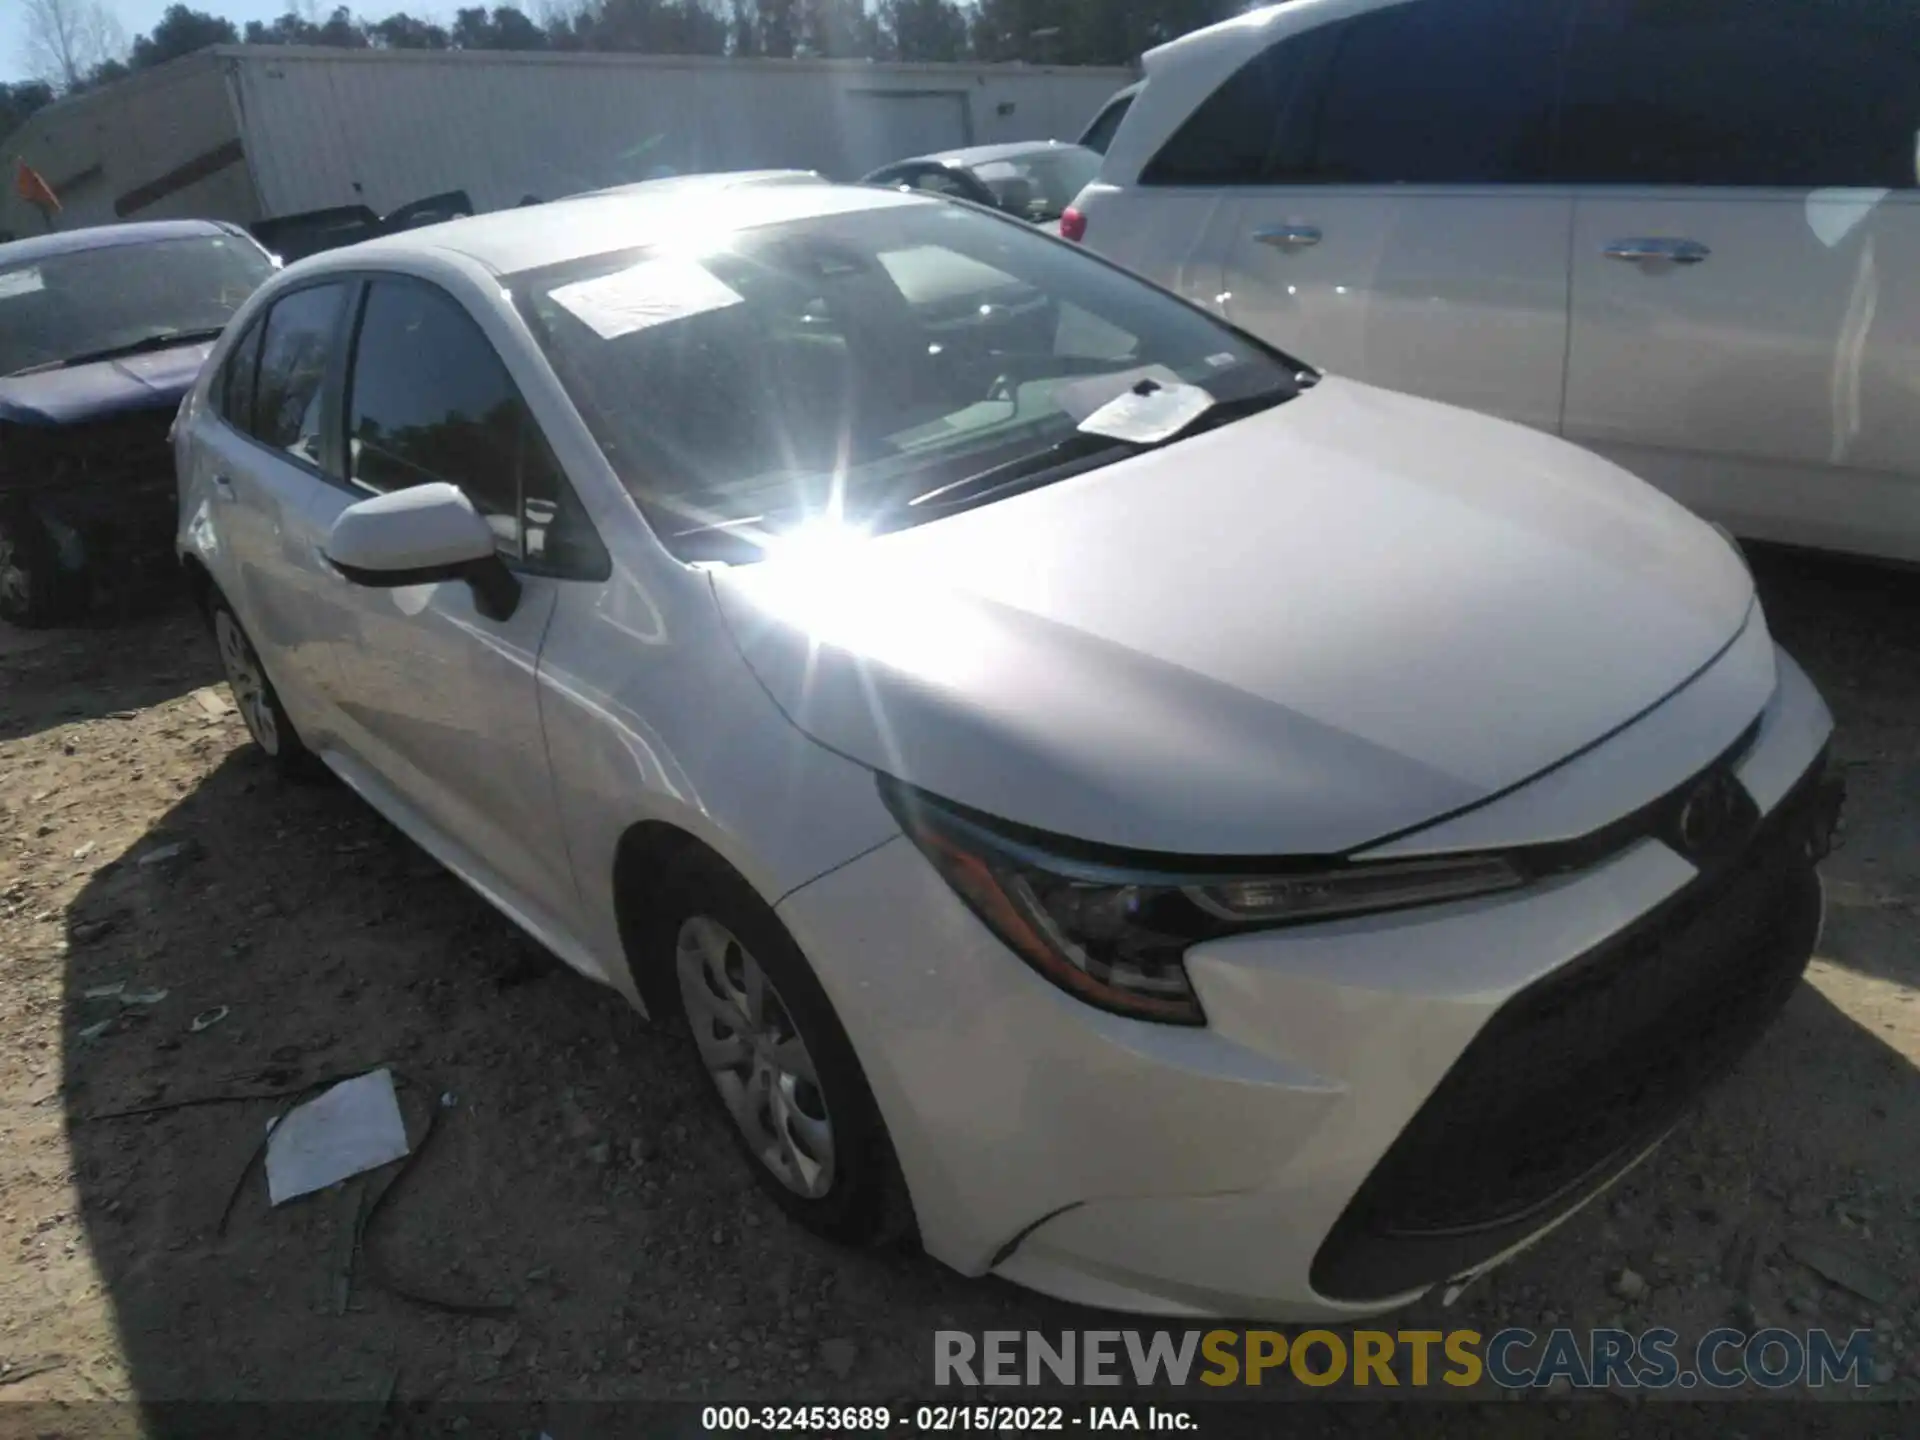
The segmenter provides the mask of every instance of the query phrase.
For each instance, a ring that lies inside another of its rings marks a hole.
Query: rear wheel
[[[301,779],[318,771],[318,762],[299,737],[267,675],[251,641],[225,600],[215,595],[210,606],[212,629],[231,695],[253,741],[281,773]]]
[[[660,938],[671,946],[680,1005],[702,1067],[760,1183],[784,1210],[815,1232],[847,1244],[886,1239],[906,1224],[904,1193],[885,1129],[850,1043],[809,965],[770,908],[739,878],[704,864],[670,882]]]
[[[0,620],[25,628],[47,628],[73,618],[78,613],[77,584],[60,566],[57,546],[43,524],[25,507],[0,508]]]

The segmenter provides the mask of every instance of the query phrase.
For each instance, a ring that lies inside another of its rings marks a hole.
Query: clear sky
[[[24,51],[26,32],[24,0],[0,0],[0,80],[13,81],[29,78]],[[185,0],[193,8],[229,18],[239,30],[251,19],[270,20],[291,9],[305,9],[291,0]],[[172,0],[102,0],[124,27],[129,41],[137,34],[149,32]],[[350,4],[354,13],[377,19],[401,9],[419,17],[438,16],[443,7],[449,13],[458,6],[433,3],[410,5],[398,0],[389,3],[374,0],[365,4]],[[335,6],[324,0],[317,7],[322,16]]]

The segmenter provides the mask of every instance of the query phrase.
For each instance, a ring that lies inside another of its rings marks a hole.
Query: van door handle
[[[1709,247],[1689,238],[1643,237],[1614,240],[1604,247],[1603,253],[1607,258],[1636,263],[1660,262],[1681,265],[1691,265],[1703,262],[1711,253]]]
[[[211,482],[216,497],[221,500],[227,502],[235,500],[236,496],[233,484],[230,478],[222,474],[213,474]]]
[[[1307,225],[1283,225],[1263,228],[1253,231],[1253,238],[1259,243],[1285,251],[1293,251],[1307,248],[1319,243],[1323,236],[1319,227]]]

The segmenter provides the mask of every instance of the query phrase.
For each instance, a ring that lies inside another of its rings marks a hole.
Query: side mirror
[[[509,619],[520,598],[520,581],[497,555],[495,535],[464,494],[453,485],[434,482],[370,498],[349,506],[337,516],[324,547],[328,560],[349,582],[374,588],[394,588],[452,580],[464,581],[472,588],[477,610],[491,620]]]

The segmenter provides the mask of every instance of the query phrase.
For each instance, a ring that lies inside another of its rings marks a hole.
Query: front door
[[[529,514],[540,514],[557,470],[526,407],[489,342],[458,301],[441,289],[413,279],[382,276],[366,285],[344,397],[348,486],[334,492],[324,524],[357,498],[438,480],[458,485],[495,530],[503,557],[519,572],[519,604],[505,621],[480,614],[467,584],[452,581],[389,589],[360,587],[336,576],[333,602],[351,617],[352,633],[338,651],[334,712],[350,780],[387,793],[397,813],[424,826],[423,842],[445,846],[502,900],[542,926],[575,904],[574,882],[555,805],[540,715],[537,661],[560,581],[545,574],[530,544]]]

